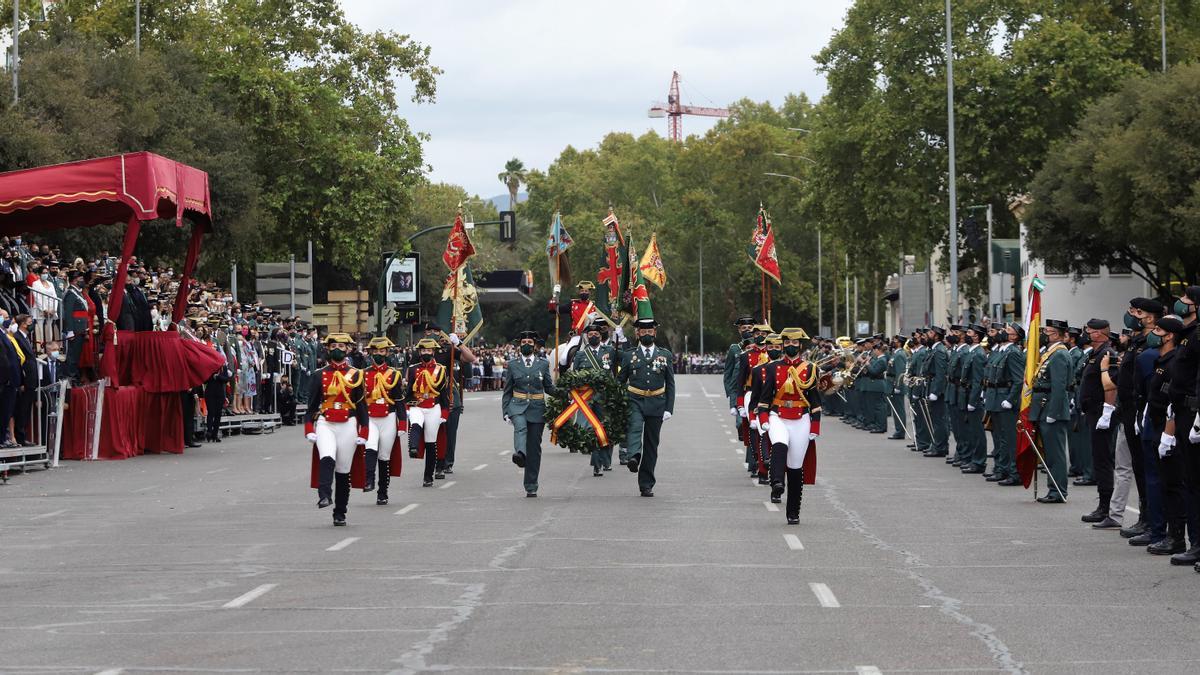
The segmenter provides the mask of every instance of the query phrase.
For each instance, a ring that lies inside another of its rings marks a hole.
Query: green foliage
[[[585,368],[563,372],[558,378],[556,394],[546,399],[545,418],[551,423],[572,403],[568,393],[572,390],[587,387],[597,392],[598,397],[592,399],[593,406],[611,444],[623,444],[625,430],[628,423],[628,401],[625,390],[614,377],[601,370]],[[593,429],[569,422],[557,431],[557,445],[586,454],[601,449]],[[593,405],[598,398],[602,400],[601,404]]]
[[[1168,292],[1170,282],[1200,283],[1200,64],[1175,67],[1167,73],[1133,78],[1117,92],[1097,102],[1071,136],[1058,143],[1032,185],[1033,206],[1027,224],[1031,254],[1080,275],[1089,264],[1126,264],[1161,291]]]

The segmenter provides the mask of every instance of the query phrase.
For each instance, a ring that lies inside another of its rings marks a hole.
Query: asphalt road
[[[524,499],[519,470],[510,463],[511,429],[501,422],[497,394],[469,395],[455,474],[431,489],[421,488],[419,472],[408,469],[393,485],[391,505],[377,508],[373,494],[353,494],[346,528],[335,528],[308,486],[309,451],[297,426],[268,436],[235,438],[178,456],[147,456],[120,462],[78,463],[16,477],[0,490],[0,672],[533,672],[888,673],[903,672],[1200,673],[1200,575],[1128,546],[1113,532],[1092,531],[1078,517],[1094,507],[1094,492],[1076,487],[1067,506],[1038,505],[1031,491],[997,487],[906,450],[903,444],[826,421],[819,451],[819,484],[807,489],[799,526],[789,526],[743,469],[717,376],[680,376],[676,416],[666,423],[655,498],[639,498],[634,476],[622,468],[593,479],[585,457],[547,446],[539,499]]]

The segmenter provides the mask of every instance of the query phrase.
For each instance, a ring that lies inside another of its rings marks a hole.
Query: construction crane
[[[691,115],[726,118],[731,114],[727,108],[702,107],[681,104],[678,71],[673,73],[666,103],[654,102],[647,113],[650,118],[668,117],[670,141],[682,141],[681,120],[682,115]]]

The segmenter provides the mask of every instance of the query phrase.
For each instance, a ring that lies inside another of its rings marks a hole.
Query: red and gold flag
[[[1032,400],[1032,392],[1040,363],[1041,292],[1045,284],[1035,275],[1030,287],[1025,320],[1026,340],[1026,360],[1023,386],[1017,423],[1018,427],[1016,461],[1018,472],[1025,488],[1029,487],[1037,470],[1038,450],[1034,445],[1035,433],[1035,425],[1028,419]]]
[[[459,212],[450,232],[445,250],[442,257],[443,261],[450,271],[456,271],[464,265],[469,258],[473,256],[476,252],[464,225],[461,212]]]

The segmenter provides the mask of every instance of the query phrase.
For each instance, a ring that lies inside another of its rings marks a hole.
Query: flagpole
[[[560,321],[561,313],[559,309],[559,301],[562,299],[560,294],[555,303],[555,331],[554,348],[553,352],[554,356],[554,367],[555,381],[560,375],[560,357],[558,350],[560,347]],[[560,262],[561,246],[561,235],[559,235],[559,243],[555,247],[555,267],[556,283],[561,284],[561,266]]]

